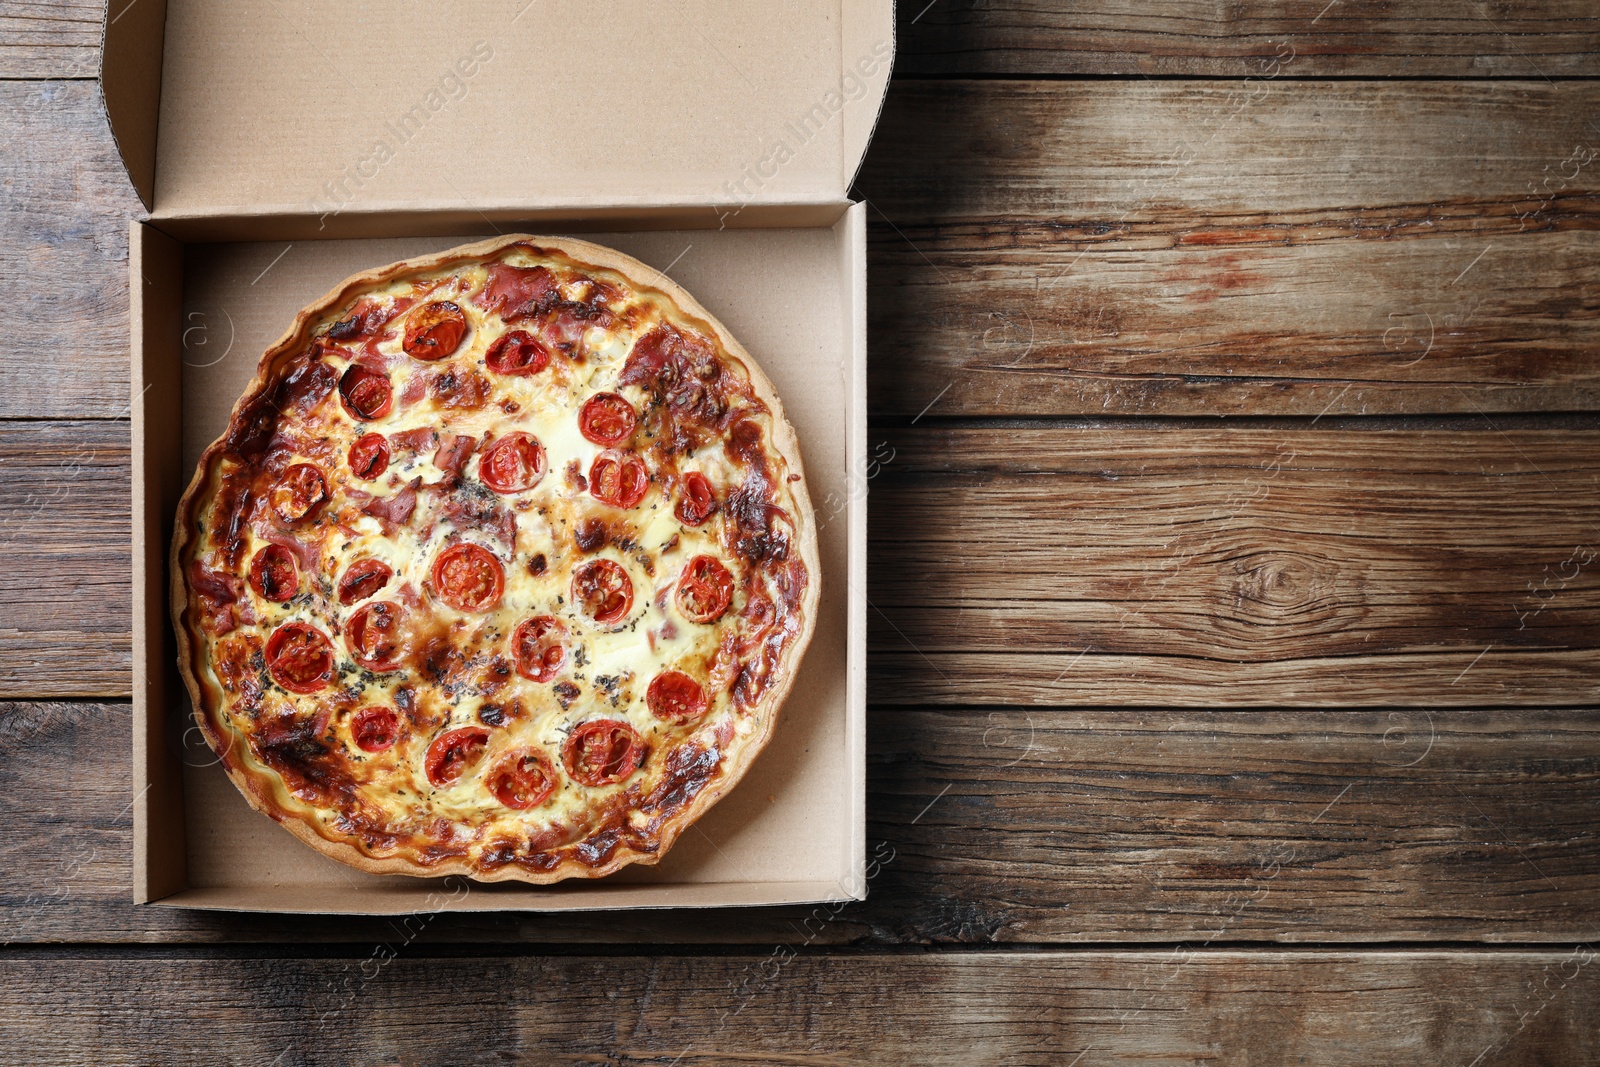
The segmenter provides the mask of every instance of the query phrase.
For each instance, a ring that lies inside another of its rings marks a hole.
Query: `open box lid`
[[[107,13],[101,78],[108,119],[132,181],[154,220],[250,216],[316,216],[438,210],[513,217],[518,211],[836,203],[844,199],[876,123],[893,53],[893,0],[769,0],[734,4],[697,0],[623,0],[599,7],[583,0],[495,0],[394,5],[313,0],[112,0]]]

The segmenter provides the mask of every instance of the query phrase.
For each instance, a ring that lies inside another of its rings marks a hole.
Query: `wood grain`
[[[0,961],[0,1016],[11,1062],[105,1064],[323,1063],[890,1064],[1080,1064],[1297,1063],[1364,1065],[1376,1063],[1589,1063],[1593,1013],[1600,1004],[1594,949],[1554,952],[1094,952],[918,956],[434,958],[232,959],[64,958],[14,957]]]
[[[1409,431],[1216,428],[1165,425],[912,429],[888,433],[876,449],[886,460],[871,488],[870,600],[873,699],[890,704],[1083,705],[1593,704],[1600,695],[1600,531],[1592,502],[1600,498],[1600,433],[1590,430],[1497,430],[1484,419],[1480,429]]]
[[[1592,8],[1581,0],[1546,0],[1533,4],[1487,6],[1468,2],[1389,4],[1279,0],[1226,4],[1147,3],[1131,9],[1109,4],[1050,6],[1008,1],[977,4],[964,0],[903,0],[898,5],[898,53],[895,72],[901,77],[944,73],[1209,75],[1247,77],[1288,55],[1303,75],[1353,75],[1557,77],[1600,73],[1600,30]],[[8,0],[0,9],[0,78],[92,78],[97,74],[100,27],[106,4],[100,0]]]
[[[1574,505],[1600,495],[1600,434],[1586,430],[1508,430],[1481,419],[1481,429],[1384,431],[1109,425],[895,430],[875,443],[869,589],[872,698],[886,704],[1049,705],[1588,705],[1600,700],[1600,532],[1592,510]],[[0,499],[11,566],[0,577],[0,697],[127,695],[127,433],[123,423],[0,423]]]
[[[10,329],[7,357],[0,361],[0,418],[126,417],[129,405],[127,254],[127,222],[142,210],[123,169],[100,108],[97,85],[92,82],[0,82],[0,182],[6,190],[6,222],[0,229],[0,298]]]
[[[858,193],[871,198],[872,411],[936,424],[873,437],[870,789],[871,896],[841,909],[292,919],[132,906],[128,706],[81,702],[0,704],[0,864],[0,1025],[8,1062],[1075,1063],[1578,1063],[1593,1059],[1600,827],[1600,563],[1595,561],[1600,439],[1585,418],[1496,427],[1501,412],[1595,411],[1600,309],[1600,85],[1552,79],[1600,74],[1600,20],[1587,0],[1440,4],[1266,0],[1134,7],[905,0],[896,84]],[[0,696],[124,695],[129,687],[126,219],[138,213],[94,92],[94,76],[101,3],[0,3],[0,173],[9,197],[0,239],[0,301],[10,314],[0,427]],[[948,416],[1243,415],[1305,416],[1285,430],[1117,421],[953,427]],[[1221,80],[948,81],[949,74],[1221,76]],[[1496,82],[1298,81],[1329,74],[1498,78]],[[1462,415],[1389,431],[1342,415]],[[614,944],[643,956],[536,955],[547,945]],[[1341,943],[1451,941],[1453,950],[1334,950]],[[1578,942],[1578,949],[1463,949],[1462,942]],[[1058,946],[1177,942],[1157,950]],[[284,941],[324,942],[308,960]]]
[[[1251,76],[1273,61],[1292,55],[1295,72],[1303,76],[1349,75],[1503,77],[1553,77],[1600,74],[1600,20],[1585,0],[1542,0],[1536,3],[1483,4],[1457,0],[1381,4],[1370,0],[1250,0],[1244,2],[1036,4],[1017,0],[977,3],[968,0],[900,0],[896,76],[942,73],[1185,75]]]
[[[846,944],[962,943],[1183,942],[1197,946],[1242,942],[1575,941],[1597,936],[1592,902],[1600,885],[1600,723],[1589,710],[1362,711],[917,711],[875,711],[869,739],[869,896],[865,903],[833,906],[549,916],[439,915],[410,920],[424,943],[668,943],[811,947]],[[397,919],[225,915],[132,905],[127,705],[0,704],[0,860],[12,875],[0,893],[0,942],[148,942],[389,941]]]
[[[1600,404],[1600,366],[1590,357],[1600,340],[1600,180],[1600,84],[1312,82],[1262,79],[1255,82],[939,82],[895,86],[856,192],[872,201],[871,404],[883,414],[987,415],[1360,414],[1593,409]]]
[[[127,695],[130,684],[130,462],[126,422],[0,422],[0,548],[6,562],[0,569],[0,696]]]
[[[1600,369],[1590,355],[1599,342],[1600,134],[1586,120],[1600,112],[1600,87],[1592,83],[1258,82],[896,83],[858,191],[875,204],[869,285],[872,409],[895,415],[1086,414],[1354,414],[1590,410],[1600,406]],[[127,408],[125,223],[137,210],[90,84],[0,83],[0,130],[16,148],[0,159],[0,174],[15,193],[8,227],[0,231],[0,293],[20,328],[22,358],[0,362],[0,417],[113,417]]]
[[[24,79],[95,78],[98,74],[102,25],[106,8],[105,0],[4,0],[0,5],[0,79]],[[119,11],[128,0],[120,0]]]
[[[876,847],[894,849],[862,913],[877,936],[916,941],[1177,941],[1199,946],[1233,941],[1582,940],[1600,929],[1592,904],[1600,887],[1600,731],[1592,712],[1501,709],[1473,711],[1002,711],[920,710],[874,713],[870,801]]]
[[[231,914],[132,904],[132,800],[130,787],[130,705],[77,702],[0,704],[0,809],[14,830],[0,841],[0,861],[18,876],[0,890],[0,943],[36,942],[384,942],[396,937],[396,924],[408,923],[418,940],[499,943],[510,941],[736,943],[791,942],[810,909],[746,909],[735,923],[723,912],[658,912],[575,914],[553,917],[514,914],[440,915],[409,919]],[[812,942],[826,944],[865,936],[861,921],[836,920]],[[182,727],[173,726],[174,745],[178,745]]]

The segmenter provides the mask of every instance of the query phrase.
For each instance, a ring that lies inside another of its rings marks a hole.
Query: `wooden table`
[[[354,920],[189,913],[130,905],[127,218],[137,213],[96,98],[96,0],[0,5],[0,169],[6,183],[0,287],[7,345],[0,371],[0,841],[0,1023],[7,1062],[186,1063],[1066,1063],[1573,1064],[1600,1059],[1600,589],[1600,17],[1592,0],[1044,3],[913,0],[901,7],[898,75],[856,195],[871,200],[872,481],[870,844],[877,861],[868,901],[835,909]]]

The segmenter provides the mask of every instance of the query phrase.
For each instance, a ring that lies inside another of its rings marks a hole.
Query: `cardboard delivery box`
[[[190,908],[341,913],[716,906],[833,900],[864,897],[865,507],[865,207],[847,199],[887,83],[894,42],[890,0],[774,0],[757,4],[629,0],[602,7],[563,0],[388,6],[145,0],[111,5],[101,78],[110,125],[149,218],[130,227],[134,481],[134,900]],[[317,854],[247,807],[200,739],[174,665],[166,575],[174,509],[202,448],[221,432],[260,355],[302,308],[348,274],[494,233],[577,233],[632,254],[681,282],[746,345],[772,379],[799,434],[820,530],[822,600],[817,630],[772,742],[737,789],[688,832],[657,867],[634,866],[608,879],[541,886],[370,876]]]

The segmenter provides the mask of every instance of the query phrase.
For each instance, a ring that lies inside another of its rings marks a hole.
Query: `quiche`
[[[746,350],[686,292],[640,261],[586,241],[517,234],[387,266],[351,277],[302,312],[262,358],[223,435],[206,449],[176,515],[171,596],[181,671],[202,733],[247,801],[318,851],[368,872],[546,883],[658,862],[680,834],[740,780],[769,739],[815,625],[820,584],[815,525],[796,436],[769,381]]]

